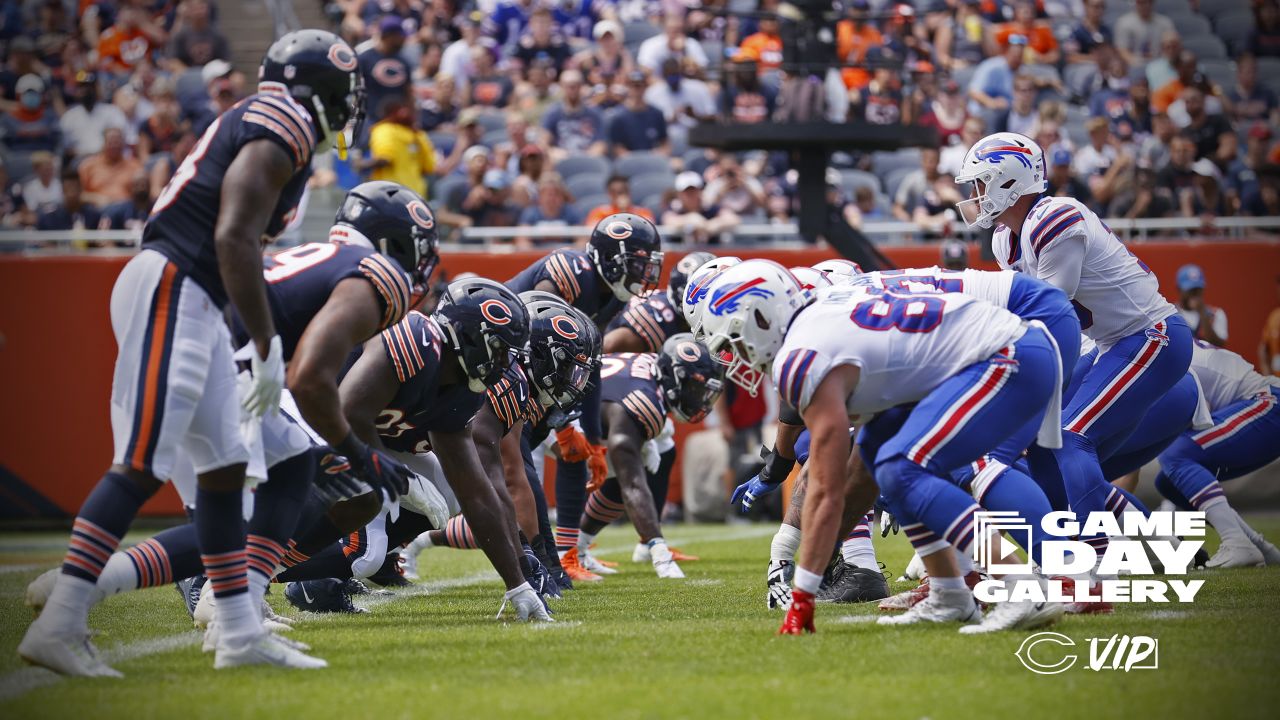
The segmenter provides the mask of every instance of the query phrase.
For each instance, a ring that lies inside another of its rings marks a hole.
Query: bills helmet
[[[704,300],[702,327],[707,347],[729,366],[727,376],[753,396],[757,395],[762,382],[783,342],[786,331],[795,315],[808,304],[811,298],[788,269],[773,261],[757,259],[747,261],[726,270],[713,278]]]
[[[741,263],[741,259],[734,256],[727,256],[713,259],[700,266],[689,275],[681,302],[681,307],[686,321],[695,337],[701,339],[701,322],[702,302],[713,278],[725,269]]]
[[[985,137],[969,149],[955,178],[957,184],[973,184],[972,197],[957,204],[957,210],[969,227],[991,228],[999,216],[1024,196],[1042,193],[1048,189],[1043,152],[1039,145],[1028,137],[1016,133],[1002,132]]]

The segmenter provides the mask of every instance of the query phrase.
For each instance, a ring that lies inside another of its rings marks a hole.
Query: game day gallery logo
[[[1107,511],[1090,513],[1082,523],[1072,512],[1051,512],[1042,519],[1041,528],[1046,537],[1040,544],[1039,578],[1032,577],[1033,563],[1018,556],[1018,547],[1004,536],[1014,537],[1022,547],[1030,547],[1034,527],[1015,512],[983,511],[976,512],[974,557],[993,577],[977,583],[973,594],[983,602],[1025,601],[1036,602],[1106,602],[1111,603],[1192,602],[1205,581],[1178,579],[1188,574],[1205,536],[1205,516],[1203,512],[1154,512],[1149,516],[1126,512],[1120,520]],[[1111,539],[1100,557],[1095,547],[1078,539],[1106,535]],[[1076,582],[1072,579],[1091,575],[1098,580],[1091,582]],[[1160,573],[1162,577],[1136,578]]]

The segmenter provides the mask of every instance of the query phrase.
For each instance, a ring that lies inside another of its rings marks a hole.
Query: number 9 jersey
[[[1024,333],[1022,320],[1007,310],[959,293],[906,294],[863,288],[830,287],[819,291],[815,300],[794,318],[772,366],[772,378],[782,400],[803,413],[828,371],[846,364],[861,368],[858,386],[845,403],[850,416],[872,414],[921,399],[940,384],[974,362],[985,360]]]
[[[294,175],[282,190],[268,222],[265,235],[273,237],[285,229],[295,213],[310,173],[310,161],[317,142],[313,119],[305,108],[286,95],[258,93],[243,100],[217,118],[196,143],[157,199],[143,230],[142,247],[158,251],[196,282],[221,309],[229,302],[219,270],[214,241],[225,173],[243,147],[251,142],[265,139],[278,145],[293,162]]]

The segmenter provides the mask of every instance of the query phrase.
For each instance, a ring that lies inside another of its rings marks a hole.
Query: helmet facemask
[[[1018,200],[1020,195],[1014,188],[1018,182],[1010,177],[999,187],[993,187],[991,183],[997,173],[993,170],[988,170],[970,179],[972,183],[971,197],[956,204],[957,211],[970,229],[977,227],[992,228],[998,217],[1002,214]]]

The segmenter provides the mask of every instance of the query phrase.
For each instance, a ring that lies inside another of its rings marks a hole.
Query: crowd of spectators
[[[396,179],[426,194],[448,227],[581,225],[612,210],[628,209],[683,228],[687,238],[712,244],[730,236],[738,223],[791,221],[797,211],[795,174],[785,153],[724,154],[689,146],[689,130],[707,119],[766,124],[794,118],[810,87],[820,88],[819,111],[834,121],[919,124],[937,129],[940,146],[889,153],[836,152],[828,177],[828,198],[851,224],[894,219],[914,222],[926,237],[943,237],[957,229],[953,204],[966,191],[951,182],[968,145],[988,132],[1008,130],[1029,135],[1044,147],[1051,193],[1076,196],[1104,216],[1133,218],[1280,215],[1280,107],[1280,0],[844,0],[833,38],[842,68],[812,79],[788,71],[785,6],[771,0],[332,0],[325,5],[336,30],[357,49],[370,115],[351,161],[321,175],[347,186],[366,178]],[[0,182],[0,219],[6,227],[133,227],[205,126],[254,87],[231,66],[230,47],[209,0],[24,0],[0,8]],[[531,232],[515,241],[523,246],[546,240]]]

